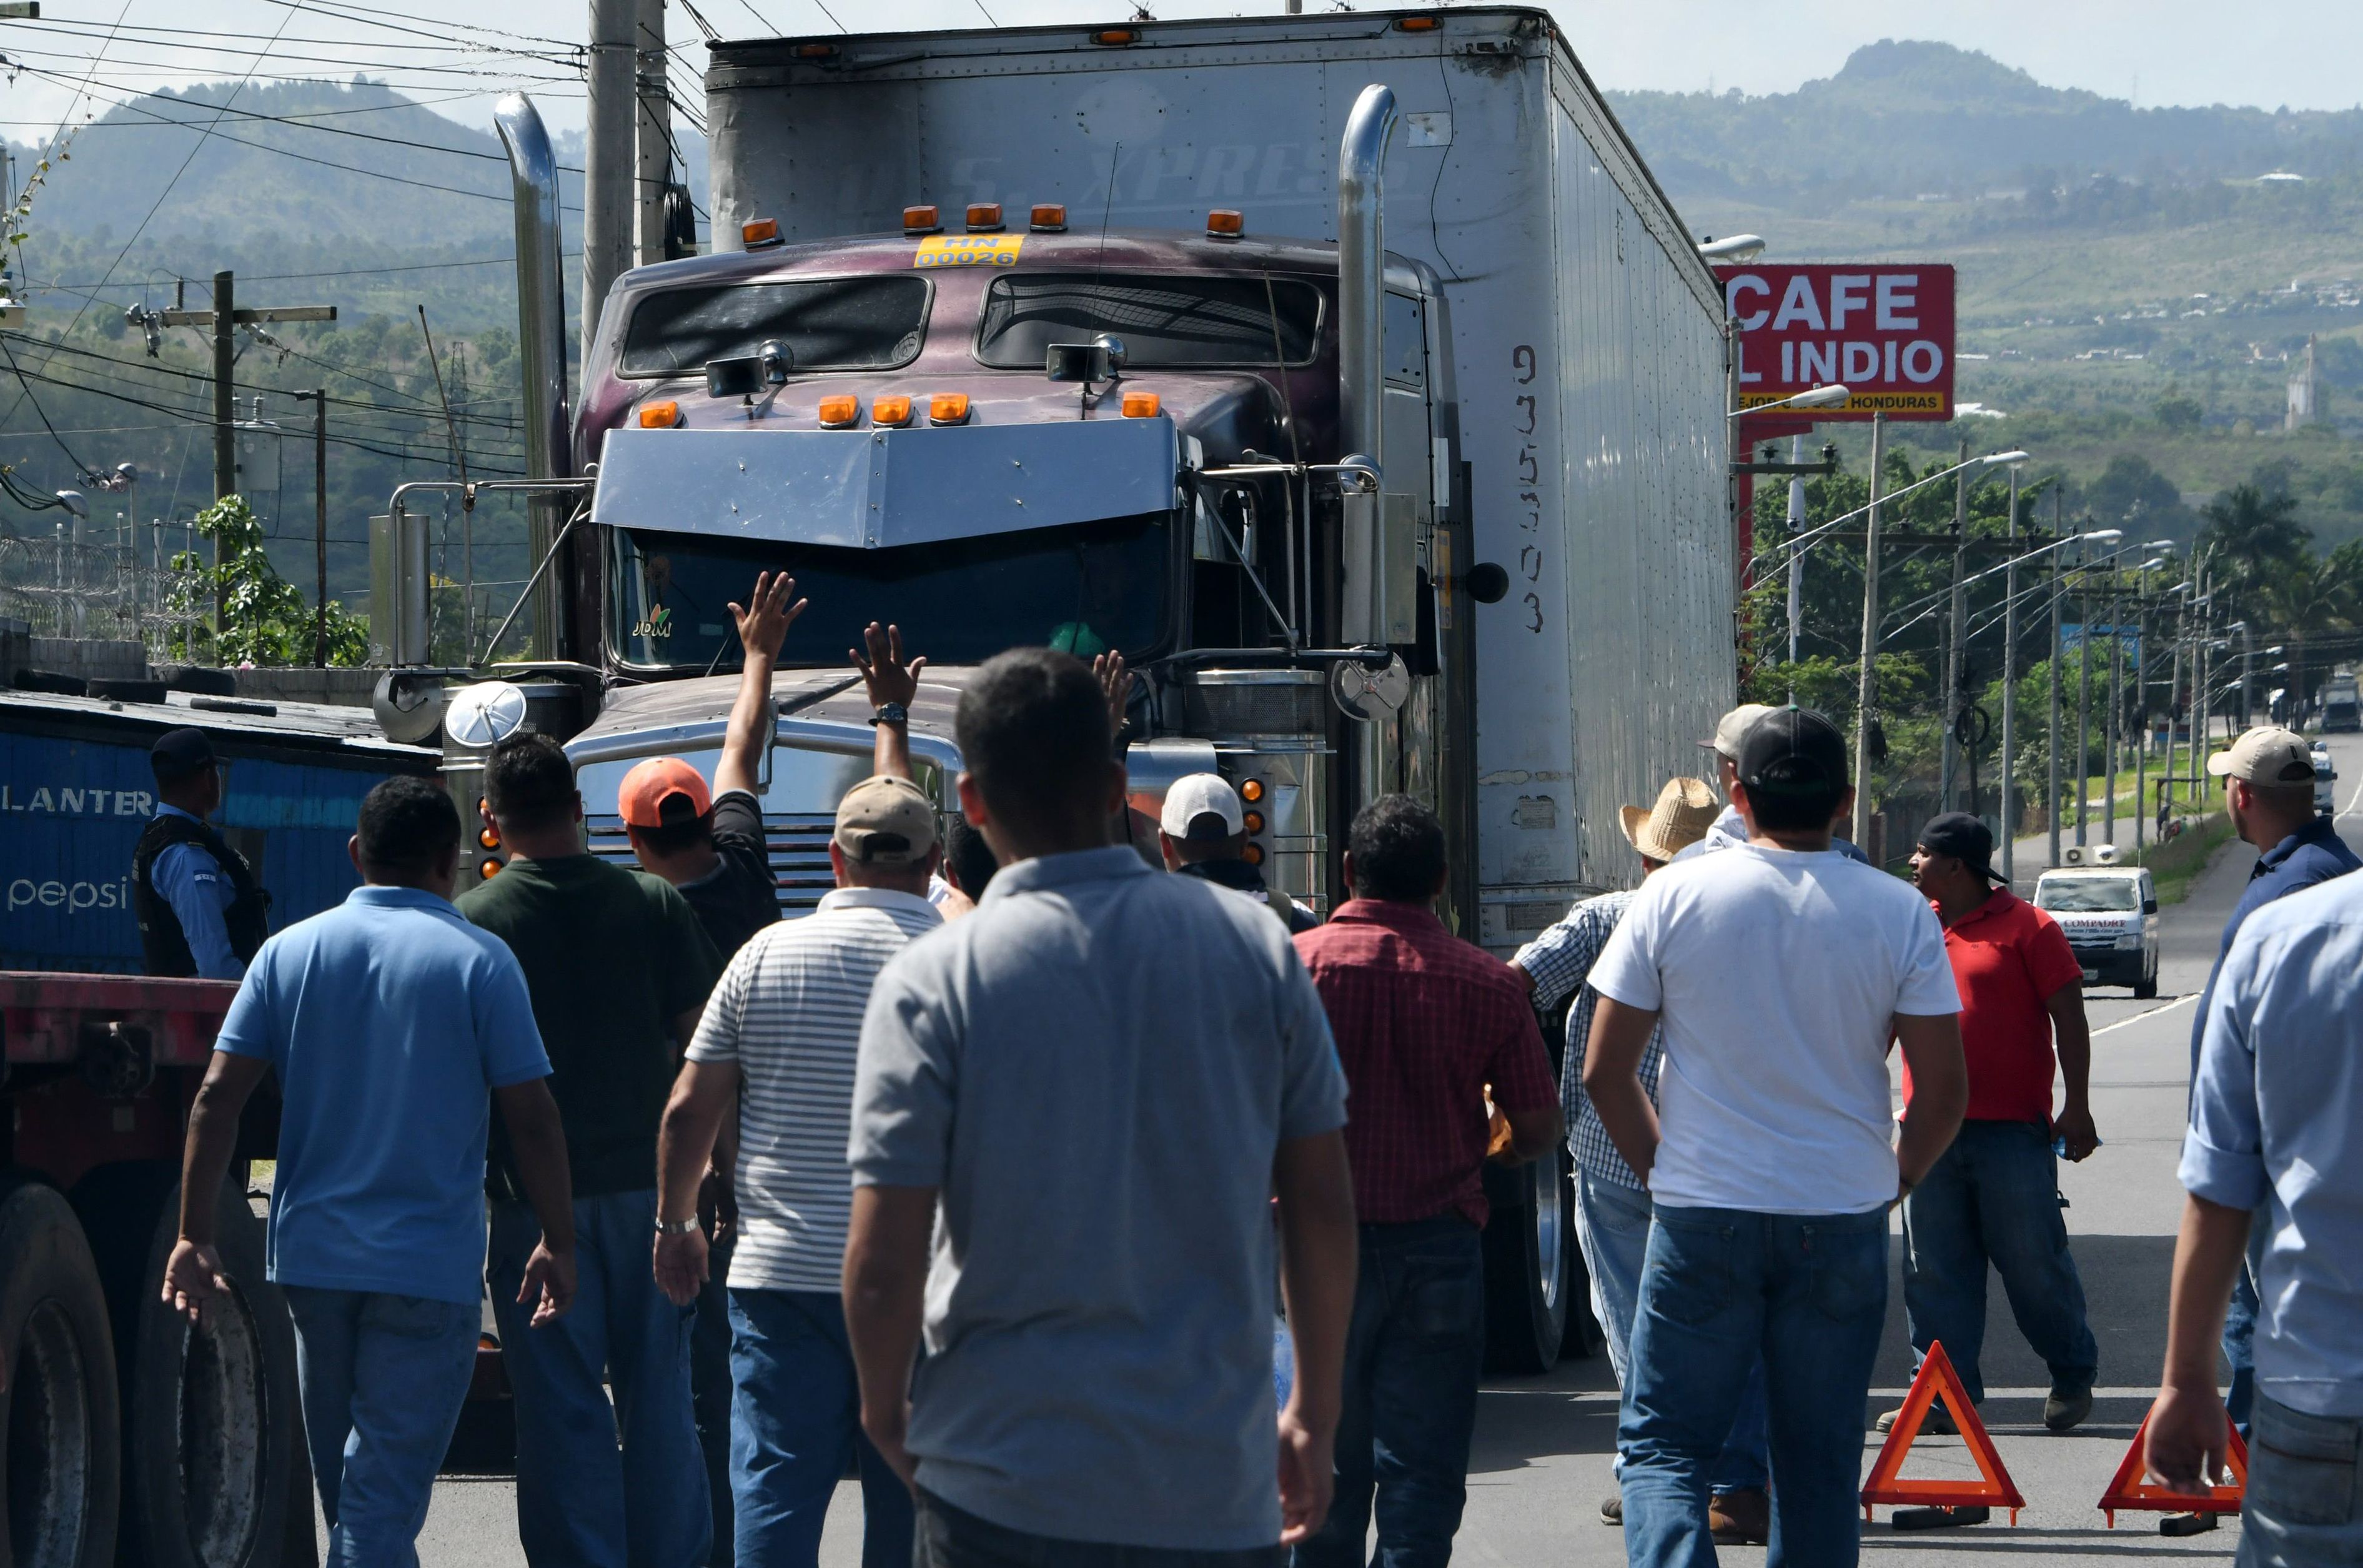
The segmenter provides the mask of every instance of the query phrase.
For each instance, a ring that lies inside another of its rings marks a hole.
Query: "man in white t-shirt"
[[[1722,853],[1670,866],[1646,882],[1589,977],[1599,995],[1581,1082],[1612,1140],[1655,1201],[1620,1418],[1625,1531],[1633,1564],[1709,1562],[1707,1483],[1757,1356],[1766,1366],[1775,1522],[1770,1563],[1852,1564],[1858,1557],[1857,1500],[1867,1394],[1887,1300],[1887,1212],[1953,1139],[1967,1099],[1956,986],[1936,918],[1911,886],[1831,850],[1830,823],[1851,798],[1844,741],[1826,717],[1791,707],[1761,717],[1745,735],[1732,794],[1748,840]],[[1885,1052],[1899,1040],[1916,1087],[1894,1145]],[[1642,1089],[1636,1066],[1661,1019],[1665,1043],[1657,1110]]]

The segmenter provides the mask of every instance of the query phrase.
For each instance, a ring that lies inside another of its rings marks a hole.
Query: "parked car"
[[[2159,919],[2156,886],[2147,869],[2137,867],[2093,867],[2044,872],[2037,883],[2035,902],[2058,922],[2080,965],[2084,983],[2129,985],[2136,997],[2148,998],[2157,995],[2159,955]]]

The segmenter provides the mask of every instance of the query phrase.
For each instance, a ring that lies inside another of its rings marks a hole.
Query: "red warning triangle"
[[[2173,1493],[2147,1479],[2145,1446],[2149,1416],[2147,1411],[2127,1451],[2098,1505],[2110,1527],[2118,1509],[2177,1513],[2238,1514],[2247,1473],[2247,1449],[2236,1429],[2228,1427],[2227,1463],[2235,1480],[2229,1485],[2213,1485],[2203,1496]]]
[[[2009,1509],[2013,1524],[2025,1502],[2003,1465],[1940,1341],[1933,1341],[1859,1495],[1868,1522],[1874,1505],[2000,1506]],[[1898,1473],[1928,1413],[1940,1396],[1984,1478],[1980,1483],[1904,1479]]]

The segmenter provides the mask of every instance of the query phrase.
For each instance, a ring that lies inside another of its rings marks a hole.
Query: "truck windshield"
[[[1173,560],[1167,516],[1153,514],[1090,524],[882,550],[857,550],[784,543],[741,544],[653,531],[616,530],[609,562],[609,643],[625,663],[735,669],[739,649],[727,604],[745,603],[759,571],[788,571],[811,606],[793,625],[780,658],[783,666],[842,664],[871,619],[900,626],[907,653],[940,664],[973,663],[1016,645],[1056,645],[1083,656],[1115,649],[1134,658],[1157,652],[1168,637]]]
[[[708,360],[752,355],[770,339],[786,344],[797,370],[859,370],[889,368],[908,362],[918,354],[928,298],[926,280],[906,275],[877,275],[670,289],[650,294],[635,306],[621,350],[619,373],[627,377],[699,373]]]
[[[1274,364],[1275,348],[1289,366],[1310,362],[1319,340],[1323,297],[1316,287],[1294,278],[1268,280],[1262,275],[1182,275],[1020,273],[993,279],[986,297],[977,350],[982,362],[994,368],[1039,369],[1053,343],[1088,342],[1099,331],[1122,339],[1131,369]]]
[[[2138,907],[2135,882],[2130,878],[2077,878],[2040,882],[2036,905],[2046,911],[2073,913],[2130,912]]]

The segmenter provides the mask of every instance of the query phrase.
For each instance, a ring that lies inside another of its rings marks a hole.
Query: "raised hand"
[[[849,650],[849,659],[861,673],[873,707],[893,703],[908,706],[915,697],[920,673],[927,663],[924,655],[904,663],[898,626],[882,626],[873,620],[863,631],[867,658],[862,650]]]
[[[747,608],[735,602],[728,605],[747,659],[776,660],[789,628],[809,603],[802,598],[789,602],[795,590],[795,579],[784,573],[760,573],[756,582]]]

